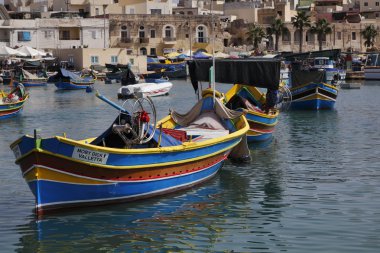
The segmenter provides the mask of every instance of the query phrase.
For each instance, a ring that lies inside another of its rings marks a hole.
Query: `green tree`
[[[367,48],[375,46],[374,45],[374,41],[376,37],[378,34],[377,30],[375,29],[374,25],[370,24],[372,25],[367,26],[362,32],[361,30],[361,35],[363,36],[365,40],[364,44]]]
[[[284,33],[285,31],[289,31],[288,30],[285,26],[284,22],[280,19],[275,19],[271,25],[270,27],[267,27],[266,32],[268,36],[276,35],[275,36],[275,51],[278,51],[278,44],[280,35]]]
[[[320,19],[311,27],[310,31],[314,34],[318,34],[317,35],[319,46],[319,50],[322,50],[322,43],[323,39],[326,34],[331,34],[332,32],[332,30],[327,20],[325,19]]]
[[[311,25],[310,16],[304,11],[298,11],[294,18],[293,22],[292,20],[293,27],[297,28],[299,31],[300,37],[299,46],[299,50],[300,54],[302,52],[303,44],[303,34],[304,28],[310,27]]]
[[[261,43],[263,38],[265,37],[265,33],[262,27],[258,26],[254,24],[251,24],[249,27],[248,32],[245,34],[249,37],[247,37],[247,41],[251,42],[253,45],[255,50],[256,48],[257,50],[259,43]]]

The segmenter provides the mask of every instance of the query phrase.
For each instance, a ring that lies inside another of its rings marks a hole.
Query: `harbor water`
[[[97,136],[111,124],[118,114],[116,110],[95,97],[94,93],[87,93],[83,90],[71,91],[57,91],[54,85],[29,89],[30,98],[20,116],[1,121],[0,148],[0,252],[303,252],[378,252],[380,245],[380,112],[380,81],[366,82],[357,90],[340,90],[334,111],[290,111],[281,113],[273,141],[251,147],[251,163],[235,164],[228,161],[213,179],[191,189],[153,199],[121,204],[78,209],[45,216],[38,220],[34,213],[34,199],[17,166],[9,144],[24,134],[33,134],[33,129],[40,129],[43,137],[66,133],[67,137],[77,139]],[[174,86],[169,96],[153,98],[160,118],[168,114],[170,107],[185,113],[197,100],[188,81],[173,81]],[[102,94],[116,101],[119,84],[106,84],[99,82],[94,85]],[[231,85],[218,85],[219,90],[226,91]]]

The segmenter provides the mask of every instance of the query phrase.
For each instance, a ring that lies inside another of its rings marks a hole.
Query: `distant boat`
[[[353,83],[349,82],[351,83],[344,83],[340,85],[340,88],[343,89],[360,89],[361,87],[361,83]]]
[[[17,115],[22,111],[25,103],[29,97],[29,94],[25,92],[25,89],[23,85],[20,84],[8,93],[3,91],[4,90],[0,90],[0,119],[4,119],[16,116]]]
[[[275,108],[277,100],[277,91],[279,87],[280,79],[280,70],[281,64],[280,60],[276,59],[250,58],[252,59],[224,59],[215,61],[216,73],[215,81],[223,83],[233,83],[232,88],[224,94],[215,94],[219,99],[223,100],[228,108],[233,110],[244,111],[250,128],[247,134],[247,142],[261,142],[272,138],[275,127],[278,122],[279,110]],[[208,81],[210,69],[212,65],[212,60],[205,60],[193,60],[189,62],[189,71],[193,86],[197,91],[197,82],[202,81]],[[265,88],[271,91],[266,94],[275,95],[268,97],[256,87]],[[203,90],[202,96],[208,93],[213,96],[213,91]]]
[[[313,59],[313,63],[310,69],[313,70],[325,70],[325,82],[328,84],[338,85],[343,82],[346,78],[346,71],[342,69],[337,68],[335,62],[327,57],[316,57]]]
[[[12,74],[14,70],[12,69],[10,70],[2,70],[0,76],[2,80],[4,86],[5,85],[9,85],[11,83],[12,77],[13,74]]]
[[[293,70],[291,73],[291,81],[289,85],[289,89],[291,93],[292,100],[290,105],[290,109],[320,110],[321,109],[331,109],[334,107],[338,94],[338,87],[334,85],[328,84],[325,81],[326,75],[326,71]]]
[[[21,83],[26,87],[31,87],[46,86],[48,78],[42,77],[40,77],[36,75],[31,73],[24,69],[20,69],[19,71],[16,71],[14,82],[15,87],[16,86],[20,83]]]
[[[146,82],[148,83],[141,83],[124,86],[120,87],[118,91],[118,97],[119,99],[123,99],[130,98],[134,96],[139,97],[145,97],[149,96],[152,97],[168,95],[173,85],[171,82],[167,81],[163,82],[153,83]]]
[[[95,83],[96,79],[96,76],[92,75],[84,76],[80,76],[74,73],[62,68],[60,68],[58,72],[53,76],[50,77],[48,81],[50,82],[54,82],[56,87],[59,89],[64,90],[72,90],[83,89],[87,89],[87,87]]]
[[[379,53],[370,53],[372,54],[368,54],[366,60],[364,67],[364,79],[367,80],[380,80],[380,64]]]

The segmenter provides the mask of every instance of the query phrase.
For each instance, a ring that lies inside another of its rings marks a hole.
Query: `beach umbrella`
[[[16,50],[20,52],[21,52],[25,54],[27,55],[25,56],[36,57],[46,56],[46,53],[33,48],[28,46],[21,46],[21,47]]]
[[[178,58],[181,59],[185,59],[189,57],[188,55],[181,53],[183,54],[178,55],[177,59]]]
[[[215,53],[214,57],[217,58],[228,58],[231,56],[222,52],[218,52],[216,53]]]
[[[195,54],[193,56],[194,59],[207,59],[212,58],[212,55],[205,52],[200,51]]]
[[[26,54],[18,51],[9,47],[5,46],[1,46],[0,49],[0,56],[26,56]]]
[[[180,54],[176,52],[172,52],[170,53],[165,55],[166,57],[170,59],[174,59],[178,57]]]

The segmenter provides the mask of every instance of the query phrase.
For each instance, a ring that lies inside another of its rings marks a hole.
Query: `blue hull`
[[[336,87],[323,83],[310,83],[310,84],[298,86],[290,89],[292,94],[293,101],[291,102],[290,109],[303,110],[318,110],[331,109],[334,107],[336,99],[338,94],[338,90]]]
[[[63,204],[67,207],[71,207],[90,203],[95,204],[126,201],[146,198],[191,187],[194,185],[207,180],[214,176],[222,166],[223,162],[220,162],[212,166],[203,170],[190,174],[159,180],[144,180],[133,182],[112,182],[108,184],[89,185],[66,183],[42,180],[31,181],[28,185],[36,198],[38,205],[46,210],[51,206],[57,207],[57,205]]]
[[[250,142],[263,142],[268,140],[272,138],[273,136],[273,134],[271,133],[268,133],[259,135],[252,136],[254,135],[248,135],[247,133],[247,141]]]
[[[36,87],[47,86],[47,82],[36,83],[22,82],[21,82],[24,86],[25,87]],[[15,81],[14,84],[14,86],[16,86],[20,83]]]
[[[290,108],[290,109],[299,110],[318,110],[333,109],[335,104],[335,101],[327,101],[325,100],[315,99],[313,100],[304,101],[300,101],[292,102]]]
[[[0,115],[0,120],[11,118],[16,116],[22,112],[23,108],[21,108],[21,109],[11,113],[7,114]]]
[[[86,85],[82,84],[83,85],[78,85],[70,83],[64,82],[56,82],[55,85],[58,89],[65,90],[76,90],[85,89],[91,85],[91,84]]]

